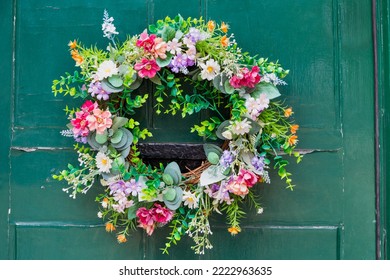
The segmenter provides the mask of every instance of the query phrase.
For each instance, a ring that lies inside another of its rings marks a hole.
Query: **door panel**
[[[2,204],[7,206],[9,192],[11,213],[9,234],[0,229],[10,247],[10,254],[0,256],[21,259],[165,259],[199,259],[190,249],[191,240],[184,238],[168,257],[161,255],[160,248],[169,229],[162,229],[149,238],[140,231],[135,233],[127,244],[118,245],[114,236],[106,233],[101,222],[96,216],[98,205],[93,201],[99,187],[73,201],[61,189],[62,185],[50,179],[50,174],[64,168],[67,162],[77,162],[76,155],[71,149],[72,141],[58,134],[66,126],[66,117],[62,110],[67,104],[76,106],[77,102],[68,97],[54,97],[50,90],[52,80],[72,69],[74,62],[69,58],[67,42],[75,37],[87,45],[96,44],[103,48],[105,40],[101,35],[101,18],[105,7],[114,18],[121,40],[128,34],[138,34],[157,19],[179,13],[184,17],[200,17],[227,22],[243,50],[278,61],[291,71],[282,90],[286,103],[293,106],[296,120],[300,125],[300,148],[306,154],[302,164],[289,166],[297,186],[293,192],[287,191],[275,172],[271,173],[272,184],[259,186],[259,193],[265,210],[262,215],[249,214],[243,225],[243,232],[235,238],[230,237],[224,226],[224,218],[216,214],[212,217],[214,249],[200,258],[209,259],[375,259],[375,222],[373,104],[373,67],[370,1],[324,0],[274,1],[235,0],[227,1],[214,0],[190,1],[184,5],[176,0],[104,1],[70,0],[66,1],[27,0],[14,2],[15,23],[13,32],[10,20],[4,22],[15,58],[14,77],[15,88],[11,91],[10,77],[0,77],[6,86],[6,95],[1,104],[6,113],[11,103],[12,118],[12,138],[10,160],[2,163],[0,192]],[[157,116],[153,110],[153,102],[151,98],[148,105],[140,114],[143,123],[155,134],[153,141],[182,143],[203,142],[189,132],[189,128],[205,116],[200,114],[183,120],[179,117]],[[5,145],[1,147],[2,158],[8,158],[7,126],[11,121],[5,118],[6,123],[1,135]],[[13,7],[9,4],[0,14],[9,17]],[[12,53],[0,52],[7,62],[12,60]],[[8,224],[6,215],[0,214],[0,225]],[[142,90],[152,94],[153,87],[146,86]],[[4,214],[7,207],[0,206]]]

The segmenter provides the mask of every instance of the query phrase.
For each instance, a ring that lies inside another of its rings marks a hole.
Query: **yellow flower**
[[[293,135],[289,137],[288,140],[288,144],[291,146],[293,146],[297,144],[298,140],[298,136],[297,135]]]
[[[212,20],[208,21],[207,25],[209,32],[213,32],[215,28],[215,24],[214,21],[210,21]]]
[[[109,223],[106,223],[106,227],[105,228],[107,232],[111,232],[116,230],[115,226],[111,223],[107,222]]]
[[[290,132],[293,134],[295,134],[299,128],[299,125],[295,124],[290,127]]]
[[[228,227],[228,232],[232,233],[230,234],[233,235],[237,235],[240,231],[241,233],[241,231],[240,227],[230,227],[229,229]]]
[[[225,25],[225,22],[222,22],[221,26],[221,30],[225,33],[227,33],[229,27],[226,23]]]
[[[68,44],[68,45],[70,48],[71,49],[75,49],[77,47],[77,43],[75,39],[74,41],[70,41]]]
[[[123,243],[127,242],[126,236],[123,234],[121,234],[117,236],[117,239],[119,243]]]
[[[221,39],[220,41],[222,46],[225,47],[227,47],[229,44],[229,37],[228,39],[226,35],[224,35]]]
[[[290,107],[284,110],[284,115],[286,118],[290,117],[293,113],[292,108]]]

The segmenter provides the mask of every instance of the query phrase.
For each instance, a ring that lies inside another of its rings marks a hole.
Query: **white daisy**
[[[213,59],[209,59],[204,65],[204,63],[200,63],[199,65],[202,69],[201,73],[201,77],[204,81],[206,79],[210,81],[214,79],[220,72],[220,67],[218,63]]]
[[[105,154],[101,152],[98,152],[95,159],[96,161],[96,165],[99,171],[100,172],[109,173],[113,160],[111,159]]]
[[[110,76],[118,74],[118,69],[113,61],[109,60],[102,62],[99,66],[97,70],[97,76],[100,81],[104,79],[105,78],[112,77]]]
[[[189,192],[191,191],[183,191],[183,197],[184,205],[190,207],[188,208],[193,209],[198,208],[198,198],[194,195],[196,194]]]

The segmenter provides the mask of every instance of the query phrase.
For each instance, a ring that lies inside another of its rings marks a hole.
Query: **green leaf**
[[[150,78],[150,82],[151,80],[154,84],[161,85],[162,85],[161,79],[156,75],[154,77]]]
[[[165,59],[161,59],[159,56],[156,60],[156,62],[159,67],[163,68],[169,65],[169,63],[170,63],[173,56],[172,54],[168,53],[166,58]],[[172,80],[171,78],[170,80]],[[167,78],[168,80],[168,77]]]
[[[138,209],[138,204],[134,204],[134,205],[128,208],[128,215],[127,215],[129,220],[135,219],[136,217],[136,213]]]
[[[262,93],[263,95],[263,93],[267,95],[268,99],[270,99],[270,100],[278,97],[281,95],[279,91],[274,85],[267,83],[259,83],[258,85],[257,83],[255,90],[251,95],[255,98],[259,98]]]

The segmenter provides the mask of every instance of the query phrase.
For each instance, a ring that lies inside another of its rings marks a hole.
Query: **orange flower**
[[[299,125],[295,124],[291,126],[290,129],[291,133],[294,134],[296,133],[299,128]]]
[[[79,53],[77,50],[72,50],[71,53],[72,58],[76,61],[76,66],[77,66],[81,65],[84,59],[83,58]]]
[[[107,232],[111,232],[116,230],[115,226],[111,223],[107,222],[109,223],[106,223],[106,227],[105,227]]]
[[[296,135],[291,135],[288,139],[288,144],[291,146],[293,146],[297,144],[298,140],[298,136]]]
[[[240,231],[241,233],[241,229],[238,227],[230,227],[229,229],[228,227],[228,232],[232,233],[230,234],[233,235],[237,235]]]
[[[227,33],[229,26],[223,22],[222,22],[221,26],[221,30],[225,33]]]
[[[123,243],[127,242],[126,236],[123,234],[121,234],[117,236],[117,239],[119,243]]]
[[[70,48],[71,49],[75,49],[77,47],[77,43],[75,39],[74,41],[70,41],[68,44],[68,45]]]
[[[286,118],[290,117],[293,113],[292,108],[290,107],[284,110],[284,115]]]
[[[226,35],[224,35],[221,39],[220,41],[222,46],[225,47],[227,47],[229,44],[229,37],[228,39]]]
[[[214,21],[210,21],[212,20],[208,21],[207,25],[209,32],[213,32],[215,28],[215,24]]]

